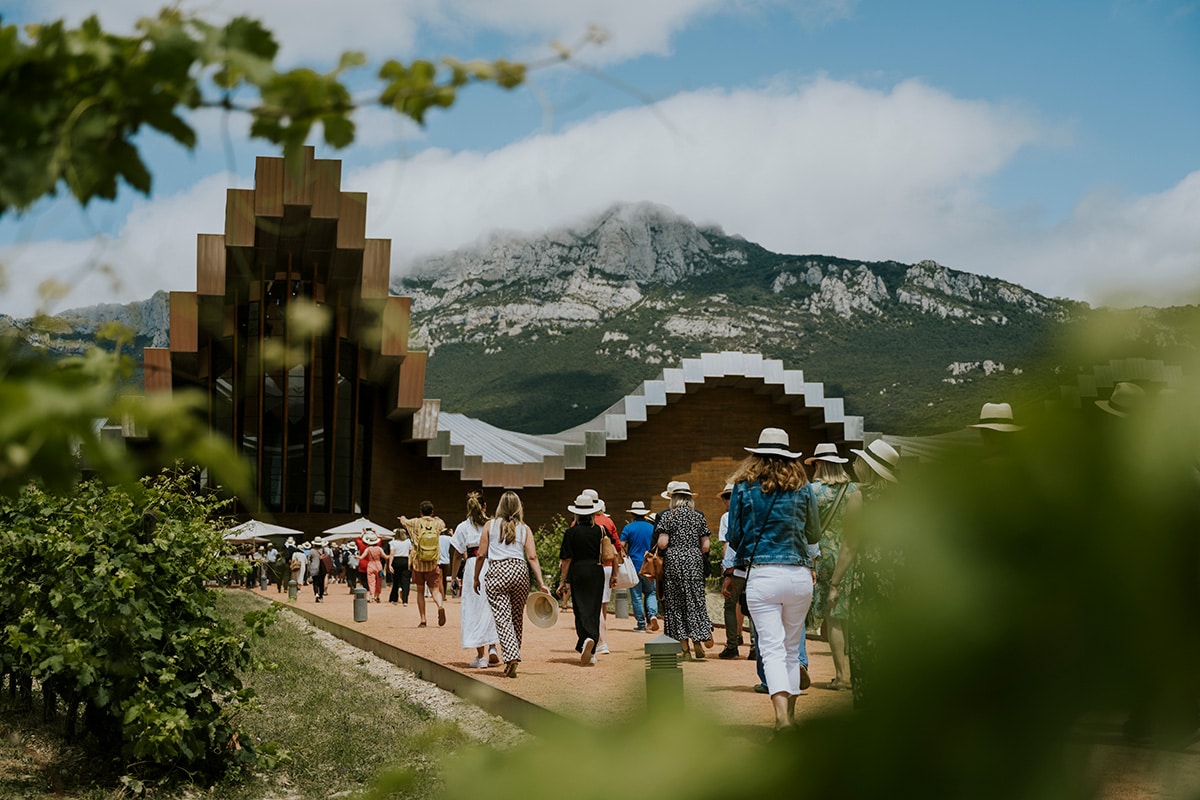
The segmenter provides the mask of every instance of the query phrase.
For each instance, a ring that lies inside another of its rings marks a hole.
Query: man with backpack
[[[427,627],[425,590],[427,586],[438,610],[438,626],[444,626],[446,621],[442,583],[442,573],[439,566],[440,544],[440,535],[446,528],[444,521],[433,515],[434,507],[431,501],[425,500],[420,503],[421,516],[413,520],[401,515],[398,519],[408,532],[412,547],[409,564],[420,617],[419,627]]]

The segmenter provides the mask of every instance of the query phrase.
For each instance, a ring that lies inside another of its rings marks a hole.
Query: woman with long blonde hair
[[[736,565],[747,569],[746,588],[747,607],[757,629],[759,655],[762,661],[766,687],[771,698],[777,729],[793,727],[796,698],[811,683],[799,657],[805,633],[805,621],[813,596],[813,559],[810,550],[815,551],[821,533],[817,502],[798,452],[791,452],[787,431],[777,428],[764,428],[755,446],[744,448],[750,453],[729,481],[734,484],[729,509],[728,542],[736,550]]]
[[[525,604],[529,594],[529,568],[533,570],[541,591],[548,593],[536,551],[532,532],[523,519],[523,509],[519,496],[508,490],[501,497],[494,517],[487,521],[482,531],[474,570],[473,591],[479,595],[485,563],[487,567],[486,598],[492,611],[508,677],[515,679],[520,658]]]
[[[468,665],[473,668],[480,668],[500,663],[496,647],[498,636],[495,621],[486,598],[472,590],[462,594],[461,619],[461,636],[463,649],[476,648],[476,658]],[[458,560],[465,557],[464,575],[474,576],[479,559],[478,554],[484,526],[488,523],[484,505],[479,492],[470,492],[467,496],[467,518],[458,524],[450,540],[452,559],[452,574],[457,574]],[[480,569],[482,581],[486,584],[487,564]]]

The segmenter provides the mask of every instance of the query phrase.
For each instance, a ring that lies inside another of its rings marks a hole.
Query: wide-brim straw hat
[[[726,483],[719,496],[723,498],[731,496],[734,487],[734,483]]]
[[[1145,391],[1137,384],[1126,382],[1117,382],[1114,387],[1109,399],[1094,401],[1097,406],[1108,413],[1120,417],[1127,417],[1131,412],[1135,412],[1143,406],[1145,401]]]
[[[898,467],[900,458],[899,453],[890,445],[882,439],[876,439],[866,446],[866,450],[852,449],[851,452],[863,459],[878,475],[891,482],[898,481],[893,471]]]
[[[600,512],[601,508],[595,498],[585,493],[578,495],[573,504],[568,506],[568,509],[571,513],[583,516],[593,515]]]
[[[669,499],[674,495],[678,494],[693,495],[689,483],[684,481],[670,481],[665,491],[659,495],[664,499]]]
[[[756,446],[743,448],[748,452],[760,455],[769,455],[792,459],[800,458],[803,453],[790,451],[790,441],[788,433],[780,428],[769,427],[762,429]]]
[[[978,429],[988,429],[1001,432],[1014,432],[1024,430],[1023,426],[1014,424],[1011,405],[1007,403],[985,403],[981,409],[979,422],[968,427]]]
[[[643,501],[633,501],[630,508],[627,509],[627,513],[640,516],[646,515],[651,512],[645,505]]]
[[[295,545],[295,541],[294,537],[289,536],[285,541],[285,545]]]
[[[581,494],[590,496],[594,501],[597,508],[597,513],[603,513],[606,509],[606,504],[599,496],[597,491],[593,489],[585,489]]]
[[[373,532],[366,534],[363,538],[363,542],[369,546],[373,546],[378,544],[382,541],[380,537]]]
[[[836,445],[832,443],[822,443],[817,445],[814,451],[814,455],[803,460],[806,465],[810,465],[815,461],[822,461],[841,464],[847,463],[849,459],[839,456]]]
[[[541,628],[550,628],[556,624],[559,613],[559,606],[557,601],[552,595],[545,592],[533,592],[526,599],[526,615],[532,624]]]
[[[311,544],[315,547],[323,547],[327,545],[327,541],[321,537],[315,537]]]

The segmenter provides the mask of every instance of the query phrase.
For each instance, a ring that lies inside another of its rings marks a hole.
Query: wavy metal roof
[[[723,352],[703,354],[697,359],[684,359],[677,368],[666,368],[657,379],[647,381],[592,420],[556,434],[534,435],[505,430],[465,415],[440,411],[440,400],[426,400],[426,407],[414,417],[414,438],[427,440],[427,455],[440,458],[443,470],[461,470],[463,480],[481,480],[485,486],[521,488],[564,479],[566,470],[586,468],[588,459],[605,456],[607,442],[627,440],[630,429],[646,422],[651,410],[666,406],[705,386],[737,386],[772,396],[776,402],[790,404],[793,414],[819,412],[826,424],[842,425],[842,439],[851,443],[863,441],[863,418],[845,414],[843,398],[826,398],[823,383],[806,381],[801,370],[784,369],[782,362],[755,353]]]

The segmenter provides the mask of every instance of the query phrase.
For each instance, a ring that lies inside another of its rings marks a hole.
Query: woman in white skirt
[[[475,648],[477,657],[468,664],[472,668],[480,668],[500,663],[496,647],[498,637],[493,613],[485,596],[471,591],[464,591],[462,595],[461,612],[461,636],[463,649]],[[452,555],[452,574],[457,575],[458,559],[465,557],[464,576],[474,576],[477,556],[483,528],[488,520],[478,492],[472,492],[467,495],[467,518],[458,524],[450,540]],[[481,579],[486,575],[486,562],[481,573]]]

